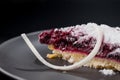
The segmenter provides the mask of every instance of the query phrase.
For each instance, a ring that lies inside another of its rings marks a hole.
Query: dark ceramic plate
[[[5,42],[0,45],[0,68],[1,72],[5,73],[7,75],[12,77],[16,79],[20,79],[35,80],[97,80],[119,80],[120,78],[120,74],[118,73],[115,75],[110,76],[106,76],[99,72],[100,71],[96,69],[84,68],[80,68],[76,70],[68,71],[67,72],[54,70],[47,67],[37,60],[35,56],[33,55],[31,51],[26,44],[23,39],[22,39],[21,36],[14,38],[9,40]],[[39,43],[38,40],[38,34],[41,32],[39,31],[40,32],[36,32],[28,34],[27,34],[29,38],[32,42],[36,48],[41,54],[44,57],[44,59],[47,53],[51,53],[52,52],[48,50],[47,46]],[[54,64],[61,65],[67,64],[66,62],[59,59],[46,59],[50,62]]]

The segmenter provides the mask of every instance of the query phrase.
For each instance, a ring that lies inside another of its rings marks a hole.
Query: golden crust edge
[[[120,62],[118,62],[114,60],[102,58],[96,57],[94,57],[91,61],[84,65],[85,66],[92,68],[103,68],[116,70],[120,71]],[[48,48],[53,51],[53,54],[58,54],[59,57],[61,54],[62,59],[66,60],[71,63],[73,63],[77,62],[81,60],[88,55],[84,54],[84,53],[73,52],[68,51],[70,52],[67,51],[63,51],[55,49],[53,45],[48,45]]]

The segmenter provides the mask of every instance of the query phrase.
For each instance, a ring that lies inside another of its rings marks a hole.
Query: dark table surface
[[[118,0],[98,0],[100,1],[94,0],[71,0],[59,0],[61,1],[53,0],[33,0],[35,1],[29,0],[30,1],[24,0],[15,0],[7,1],[5,0],[0,3],[0,23],[1,21],[0,28],[0,43],[1,43],[11,38],[18,36],[22,33],[28,33],[46,29],[48,29],[56,27],[62,27],[79,24],[85,24],[89,22],[94,22],[98,24],[106,24],[114,27],[115,26],[120,26],[120,1]],[[4,80],[6,78],[11,79],[4,75],[5,74],[0,73],[0,80]]]

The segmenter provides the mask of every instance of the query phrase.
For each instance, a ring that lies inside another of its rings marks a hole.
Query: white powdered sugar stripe
[[[73,26],[64,28],[61,28],[61,30],[67,32],[71,31],[71,35],[73,36],[77,36],[75,37],[80,36],[79,38],[81,38],[81,35],[84,34],[86,35],[83,35],[87,37],[87,36],[91,37],[90,36],[94,38],[98,37],[97,36],[97,35],[93,27],[94,26],[98,27],[99,29],[100,27],[103,32],[104,36],[104,41],[102,42],[114,44],[119,44],[120,46],[120,28],[118,27],[116,27],[114,28],[104,24],[98,25],[94,23],[87,23],[89,24],[85,24]]]
[[[104,70],[100,70],[98,71],[105,75],[115,75],[116,74],[113,70],[109,69],[102,69]]]
[[[120,30],[119,32],[118,28],[113,28],[106,25],[100,25],[102,29],[104,34],[104,39],[105,37],[104,42],[114,44],[118,44],[119,43],[120,45]]]
[[[109,55],[114,54],[120,55],[120,48],[118,48],[109,53]]]

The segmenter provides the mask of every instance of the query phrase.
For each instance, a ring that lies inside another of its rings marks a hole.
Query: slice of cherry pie
[[[75,63],[79,61],[85,57],[91,52],[94,47],[96,43],[97,34],[92,26],[100,27],[103,32],[104,37],[102,41],[102,44],[100,48],[98,53],[91,61],[84,65],[85,66],[96,68],[107,68],[114,69],[120,71],[120,28],[118,27],[113,28],[103,24],[99,25],[98,25],[94,23],[87,23],[89,24],[85,24],[68,27],[57,29],[46,30],[41,33],[40,32],[39,39],[40,43],[42,43],[47,44],[49,49],[53,51],[53,54],[47,54],[48,58],[61,57],[62,57],[62,59],[66,60],[71,63]]]

